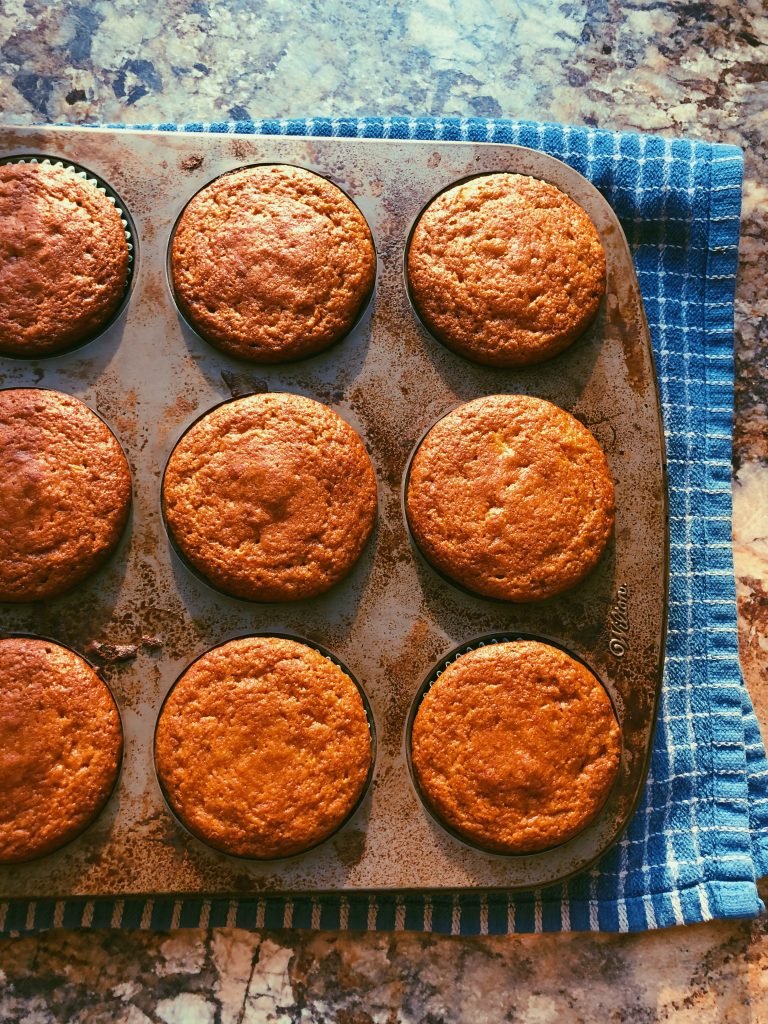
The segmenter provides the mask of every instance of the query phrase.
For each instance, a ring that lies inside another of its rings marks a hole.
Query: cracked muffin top
[[[354,324],[373,287],[376,261],[373,242],[366,220],[352,201],[329,180],[301,168],[281,165],[261,165],[222,175],[198,192],[187,205],[176,227],[171,248],[171,273],[177,301],[188,320],[205,339],[231,355],[258,362],[278,362],[301,358],[318,352],[344,336]]]
[[[598,233],[584,210],[555,186],[530,177],[507,173],[496,173],[473,178],[438,195],[423,212],[414,229],[407,254],[407,273],[411,296],[421,318],[433,335],[456,352],[476,362],[502,367],[532,364],[555,355],[576,340],[594,319],[605,289],[606,261]]]
[[[601,683],[582,663],[549,644],[533,641],[493,643],[463,654],[447,666],[423,698],[414,720],[411,744],[413,768],[424,796],[440,818],[471,842],[499,853],[531,853],[565,843],[593,820],[606,802],[619,769],[622,737],[610,700]]]
[[[376,519],[377,491],[374,471],[364,444],[353,428],[327,406],[299,395],[267,392],[226,402],[202,417],[182,436],[170,456],[163,482],[164,517],[174,540],[191,565],[216,587],[236,597],[262,601],[287,601],[319,595],[346,576],[362,552]]]
[[[54,597],[73,587],[99,568],[116,546],[126,524],[131,501],[131,473],[119,442],[101,419],[78,399],[52,390],[19,388],[0,390],[0,601],[21,602]]]
[[[159,716],[155,739],[155,763],[166,798],[178,817],[195,835],[225,853],[254,858],[271,858],[294,855],[328,838],[349,816],[364,790],[371,762],[371,735],[363,701],[354,682],[342,669],[308,645],[280,637],[248,637],[234,640],[207,652],[187,669],[171,691]]]
[[[614,519],[614,486],[606,459],[593,434],[569,413],[544,400],[522,395],[498,395],[475,399],[451,411],[430,429],[411,460],[406,496],[407,522],[420,549],[434,568],[479,595],[517,602],[540,600],[557,594],[579,583],[596,565],[611,535]]]
[[[110,319],[123,299],[128,279],[129,251],[121,215],[105,193],[72,169],[37,163],[9,163],[0,165],[0,352],[7,355],[34,356],[49,354],[66,349],[96,334]]]
[[[83,659],[68,649],[46,640],[23,638],[0,639],[0,857],[0,863],[20,862],[48,854],[75,837],[91,823],[112,793],[122,756],[122,730],[118,711],[109,689]]]

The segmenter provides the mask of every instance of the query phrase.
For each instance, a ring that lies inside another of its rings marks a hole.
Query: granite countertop
[[[763,728],[768,724],[768,315],[764,267],[768,230],[768,17],[762,0],[617,4],[600,2],[422,0],[421,4],[310,0],[307,4],[167,0],[163,5],[123,0],[82,3],[8,0],[0,8],[0,120],[23,125],[34,121],[139,123],[277,116],[390,114],[477,115],[522,117],[689,135],[741,145],[746,157],[741,265],[737,296],[734,539],[743,670]],[[634,936],[561,935],[469,939],[405,934],[253,933],[229,929],[167,933],[59,932],[0,942],[0,1019],[4,1022],[99,1021],[237,1024],[248,1022],[387,1022],[522,1021],[538,1024],[597,1021],[754,1022],[768,1019],[768,918],[749,923],[720,923]]]

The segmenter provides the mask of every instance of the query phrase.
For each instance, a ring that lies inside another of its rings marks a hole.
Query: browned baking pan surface
[[[126,741],[122,780],[107,809],[91,829],[60,852],[34,863],[0,869],[0,899],[104,895],[410,889],[524,888],[552,883],[588,865],[614,841],[626,823],[644,780],[661,678],[668,569],[666,487],[660,409],[649,338],[632,261],[617,218],[596,190],[576,172],[546,155],[509,145],[183,134],[57,128],[3,129],[0,157],[38,154],[78,163],[99,175],[121,195],[139,236],[134,286],[125,311],[100,338],[64,355],[31,361],[0,357],[0,387],[43,386],[74,394],[105,418],[125,448],[134,476],[134,509],[126,534],[108,567],[65,597],[40,605],[0,605],[0,630],[40,633],[70,645],[102,666],[121,706]],[[156,716],[166,693],[183,668],[205,650],[233,636],[267,631],[300,635],[326,647],[346,663],[370,696],[379,743],[372,793],[336,838],[300,857],[261,864],[218,855],[181,829],[164,805],[153,768],[152,739]],[[572,842],[534,856],[502,857],[471,849],[443,830],[425,811],[411,785],[403,747],[409,708],[427,673],[450,650],[489,633],[511,638],[519,633],[548,638],[583,659],[607,685],[622,726],[624,749],[618,785],[597,820]],[[159,497],[163,467],[178,436],[201,412],[229,397],[267,390],[298,392],[332,406],[362,434],[377,469],[380,517],[373,538],[349,578],[322,597],[289,605],[252,604],[218,594],[192,575],[173,553],[163,527]],[[568,593],[538,604],[514,605],[471,596],[436,575],[412,549],[402,513],[401,484],[410,451],[429,425],[456,403],[491,393],[526,393],[554,401],[589,426],[605,451],[616,483],[617,516],[614,539],[592,576]],[[379,256],[374,300],[350,336],[322,354],[297,363],[263,367],[235,361],[196,336],[179,316],[166,277],[169,232],[189,198],[214,176],[244,164],[292,163],[325,175],[349,193],[369,221]],[[403,272],[404,249],[414,219],[434,194],[464,177],[499,170],[529,174],[553,183],[585,208],[599,231],[607,257],[607,293],[595,323],[567,352],[534,368],[502,370],[477,366],[446,350],[418,326],[408,301]]]

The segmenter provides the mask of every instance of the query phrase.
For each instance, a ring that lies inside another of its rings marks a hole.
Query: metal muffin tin
[[[134,476],[134,514],[117,550],[105,567],[66,596],[38,605],[0,605],[0,630],[44,634],[85,654],[102,642],[103,666],[122,713],[125,743],[121,784],[95,825],[65,848],[39,861],[0,869],[1,898],[186,894],[226,895],[325,891],[519,889],[555,883],[588,866],[616,840],[631,815],[645,779],[661,682],[668,579],[667,496],[660,403],[646,321],[631,257],[617,217],[593,186],[568,166],[535,151],[503,145],[139,132],[68,128],[5,128],[0,156],[42,155],[85,166],[117,192],[134,223],[141,252],[126,309],[103,335],[73,352],[34,360],[0,358],[0,386],[43,386],[74,394],[103,416],[124,446]],[[157,715],[168,690],[184,668],[204,651],[236,636],[256,632],[297,634],[333,652],[360,681],[370,700],[378,741],[376,769],[368,797],[335,837],[302,856],[271,862],[245,861],[214,852],[178,826],[166,807],[154,774],[152,742]],[[409,777],[404,738],[409,711],[426,675],[452,650],[487,635],[539,637],[564,647],[585,662],[607,687],[623,731],[623,754],[616,788],[595,822],[569,843],[531,856],[499,856],[468,847],[436,823],[422,806]],[[189,572],[174,553],[163,529],[160,494],[162,471],[178,436],[204,411],[228,398],[268,390],[298,392],[332,406],[359,431],[372,457],[379,484],[379,518],[374,534],[350,575],[325,595],[292,604],[253,604],[214,592]],[[441,579],[413,553],[403,515],[400,490],[410,451],[429,425],[457,403],[492,393],[526,393],[554,401],[589,426],[606,453],[616,484],[617,515],[614,538],[593,574],[569,592],[536,604],[508,604],[464,593]],[[371,227],[379,259],[375,294],[360,322],[347,338],[319,355],[295,363],[256,365],[226,356],[190,331],[176,307],[166,276],[169,236],[186,202],[216,175],[247,164],[276,162],[300,165],[330,178],[353,198]],[[516,370],[478,366],[449,351],[423,331],[412,311],[403,274],[404,251],[414,220],[436,194],[459,179],[494,171],[520,172],[552,182],[584,207],[599,231],[607,256],[607,293],[594,324],[570,349],[544,364]]]

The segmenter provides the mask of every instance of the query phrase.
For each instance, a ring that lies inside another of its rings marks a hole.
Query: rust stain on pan
[[[620,835],[643,784],[660,686],[667,588],[666,487],[659,403],[647,328],[629,251],[615,216],[595,188],[568,167],[534,151],[498,145],[195,135],[52,128],[4,129],[2,156],[39,152],[89,167],[116,191],[132,215],[141,255],[126,310],[108,331],[81,349],[39,362],[0,359],[3,386],[38,385],[70,392],[101,412],[122,440],[134,473],[134,509],[128,531],[110,563],[76,591],[43,606],[0,606],[0,630],[45,633],[78,649],[99,652],[124,717],[126,744],[120,785],[105,812],[86,835],[41,862],[0,871],[0,897],[63,897],[68,895],[221,894],[278,891],[517,889],[553,883],[590,863]],[[367,691],[380,736],[377,772],[369,799],[336,838],[302,857],[267,865],[238,861],[207,849],[179,830],[165,807],[153,772],[152,739],[158,709],[174,679],[199,653],[236,635],[265,631],[299,634],[335,651]],[[426,673],[448,650],[489,633],[533,633],[563,645],[591,666],[611,693],[622,727],[625,753],[615,793],[595,824],[565,847],[528,857],[503,858],[464,846],[434,823],[423,810],[409,779],[403,740],[409,708]],[[371,544],[347,580],[326,596],[292,605],[253,605],[215,593],[191,575],[170,550],[160,515],[160,477],[175,439],[202,411],[236,394],[265,390],[292,390],[331,404],[363,435],[373,460],[380,487],[379,524]],[[412,448],[428,425],[459,402],[493,392],[533,394],[556,402],[591,427],[605,449],[618,490],[615,539],[593,574],[571,592],[537,605],[510,606],[463,593],[434,574],[411,548],[401,508],[402,477]],[[373,229],[379,270],[371,307],[352,333],[338,345],[301,363],[249,367],[218,352],[187,328],[178,314],[165,276],[169,235],[186,202],[211,179],[243,163],[288,162],[325,174],[353,197]],[[515,371],[474,366],[437,343],[417,324],[402,277],[405,246],[414,219],[435,194],[455,181],[494,170],[515,171],[551,181],[584,206],[599,230],[608,259],[608,289],[594,325],[568,350],[546,364]]]

